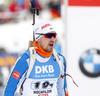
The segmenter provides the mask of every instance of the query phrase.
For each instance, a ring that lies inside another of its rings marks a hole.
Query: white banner
[[[71,6],[67,6],[66,9],[67,9],[66,12],[67,16],[66,17],[66,21],[62,22],[64,23],[66,28],[65,32],[66,38],[66,48],[65,48],[67,52],[67,64],[68,64],[67,68],[68,72],[74,79],[79,86],[80,87],[77,87],[74,85],[69,77],[67,77],[68,81],[68,86],[69,96],[100,96],[100,91],[99,93],[100,87],[100,76],[99,78],[100,72],[100,52],[99,54],[100,46],[100,11],[100,7],[78,7],[80,6],[75,7]],[[64,11],[63,9],[62,11]]]

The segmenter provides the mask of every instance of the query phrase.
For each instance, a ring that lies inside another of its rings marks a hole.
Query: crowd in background
[[[30,9],[29,2],[31,2],[33,8],[39,8],[40,10],[41,11],[47,9],[49,10],[52,16],[52,18],[56,18],[60,17],[60,0],[4,0],[0,1],[0,24],[3,24],[4,23],[13,21],[16,22],[20,19],[25,19],[29,16],[26,16],[31,14]]]

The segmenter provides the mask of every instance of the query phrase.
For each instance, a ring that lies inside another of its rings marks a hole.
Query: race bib
[[[41,80],[43,79],[39,80],[27,79],[26,80],[23,86],[23,95],[21,96],[57,96],[57,88],[56,87],[57,79],[53,79]]]

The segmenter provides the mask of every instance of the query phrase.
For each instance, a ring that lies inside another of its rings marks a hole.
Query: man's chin
[[[49,48],[51,49],[48,49],[48,53],[49,52],[53,51],[53,48]]]

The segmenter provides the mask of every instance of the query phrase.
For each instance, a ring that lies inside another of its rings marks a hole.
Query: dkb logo
[[[43,73],[53,73],[54,71],[53,66],[51,65],[47,65],[45,66],[41,66],[43,67],[37,66],[35,66],[35,72],[36,74]]]
[[[82,72],[87,76],[92,77],[96,77],[100,76],[100,50],[96,49],[90,49],[86,51],[81,55],[81,56],[79,60],[79,66]]]

